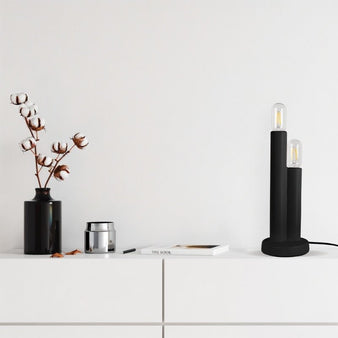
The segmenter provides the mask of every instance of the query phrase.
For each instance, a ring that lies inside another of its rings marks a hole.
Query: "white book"
[[[226,252],[230,249],[228,245],[188,245],[190,244],[185,245],[175,244],[177,245],[158,247],[160,246],[156,246],[146,247],[141,249],[141,254],[148,254],[169,255],[207,255],[212,256]]]

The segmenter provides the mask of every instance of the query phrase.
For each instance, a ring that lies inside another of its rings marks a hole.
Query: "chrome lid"
[[[94,222],[87,222],[87,231],[95,231],[100,232],[113,231],[114,229],[114,222],[108,221],[96,221]]]

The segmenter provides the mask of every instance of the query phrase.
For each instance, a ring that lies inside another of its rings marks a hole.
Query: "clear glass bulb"
[[[287,110],[285,105],[281,103],[277,103],[273,105],[272,110],[272,130],[276,131],[285,130],[286,128],[286,114]]]
[[[301,167],[302,163],[302,145],[301,141],[297,140],[298,139],[294,139],[290,141],[288,145],[288,166],[291,167]]]

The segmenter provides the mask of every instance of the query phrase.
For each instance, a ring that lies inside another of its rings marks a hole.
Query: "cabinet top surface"
[[[183,260],[181,259],[194,260],[198,259],[209,260],[246,259],[261,260],[301,260],[303,261],[317,259],[331,259],[338,258],[338,248],[334,247],[322,246],[311,246],[309,253],[303,256],[285,258],[273,257],[262,254],[258,249],[247,250],[245,249],[231,249],[227,252],[216,256],[198,256],[176,255],[147,255],[137,252],[126,254],[109,253],[105,254],[85,254],[83,253],[72,256],[73,255],[65,255],[61,260],[104,260],[125,259],[129,259],[160,260],[164,259],[175,260]],[[19,249],[0,253],[0,259],[10,259],[39,260],[51,259],[50,255],[24,255],[22,250]],[[59,258],[53,258],[53,260],[60,260]]]

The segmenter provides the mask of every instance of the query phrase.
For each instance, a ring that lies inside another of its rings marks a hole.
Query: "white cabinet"
[[[165,321],[171,323],[307,323],[338,323],[338,313],[336,304],[338,304],[338,272],[337,268],[338,260],[327,254],[317,254],[313,252],[306,256],[297,258],[277,258],[265,256],[261,254],[248,254],[243,258],[235,258],[230,254],[215,258],[170,258],[165,261]]]
[[[316,338],[320,337],[331,338],[336,338],[338,335],[338,326],[196,326],[189,327],[191,326],[168,326],[165,330],[165,338],[188,338],[192,337],[197,338],[258,338]]]
[[[118,338],[162,338],[162,331],[161,327],[129,326],[51,326],[0,326],[0,337],[9,338],[19,338],[23,337],[28,338],[89,338],[97,337]]]
[[[338,249],[326,249],[296,258],[276,258],[265,256],[257,252],[231,252],[217,257],[176,257],[144,256],[136,254],[124,255],[81,255],[59,259],[52,259],[47,256],[32,256],[0,254],[0,337],[55,338],[63,337],[78,338],[100,337],[133,338],[186,338],[190,337],[231,338],[281,338],[288,337],[297,338],[338,337],[338,312],[335,307],[338,302]]]
[[[127,323],[153,323],[162,321],[162,261],[158,258],[115,258],[111,255],[83,255],[54,259],[44,256],[33,257],[20,255],[20,257],[0,257],[0,323]]]

